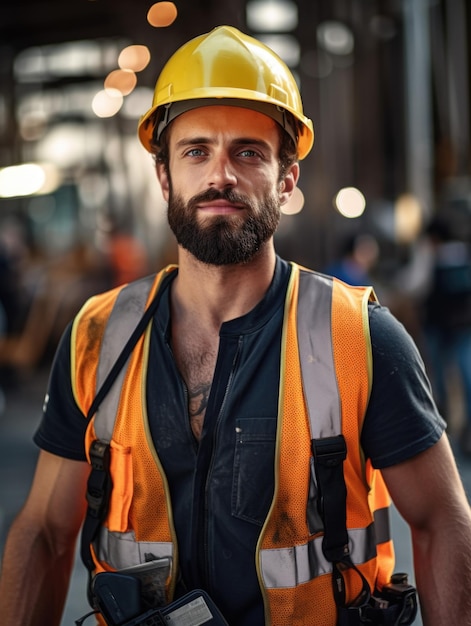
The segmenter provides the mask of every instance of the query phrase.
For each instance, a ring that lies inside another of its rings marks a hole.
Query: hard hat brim
[[[220,101],[221,106],[227,105],[227,99],[231,100],[230,106],[235,106],[238,101],[241,107],[260,111],[259,103],[264,102],[279,107],[279,105],[276,101],[272,101],[266,96],[263,100],[260,96],[258,99],[247,97],[247,93],[238,94],[234,92],[242,92],[243,90],[228,89],[226,94],[222,94],[220,89],[217,90],[217,96],[210,97],[206,88],[203,97],[199,99],[195,98],[195,94],[193,90],[190,96],[187,100],[183,97],[173,101],[170,97],[167,102],[162,102],[152,107],[140,118],[138,126],[138,136],[141,143],[147,151],[153,152],[152,144],[154,143],[155,129],[158,114],[158,110],[163,108],[167,104],[172,104],[179,102],[187,101],[189,106],[187,110],[215,104],[215,100]],[[302,160],[310,151],[314,142],[314,131],[312,121],[308,118],[304,116],[300,116],[298,112],[292,111],[287,106],[285,110],[292,114],[295,119],[300,122],[298,130],[297,147],[299,160]]]

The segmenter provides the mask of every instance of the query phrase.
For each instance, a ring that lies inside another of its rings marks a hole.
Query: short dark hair
[[[280,139],[279,156],[278,154],[279,166],[279,180],[283,179],[287,171],[298,159],[298,155],[297,148],[292,138],[281,126],[277,125]]]

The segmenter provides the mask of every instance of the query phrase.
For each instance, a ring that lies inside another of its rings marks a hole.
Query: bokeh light
[[[346,25],[341,22],[330,20],[317,25],[317,38],[319,45],[330,53],[337,55],[348,55],[352,53],[354,48],[354,40],[352,32]]]
[[[297,187],[296,187],[288,203],[281,207],[281,212],[286,215],[294,215],[299,213],[303,209],[305,200],[303,192]]]
[[[361,191],[354,187],[347,187],[340,190],[335,197],[334,204],[340,214],[347,218],[359,218],[363,213],[366,206],[366,201],[364,196]]]
[[[23,164],[11,166],[0,169],[0,197],[4,198],[21,197],[37,194],[41,194],[50,193],[58,187],[61,181],[61,177],[57,168],[53,164],[25,163]]]
[[[98,92],[93,99],[92,104],[92,109],[97,116],[101,118],[113,117],[120,109],[123,103],[123,96],[121,92],[116,89],[105,89]]]
[[[396,242],[404,244],[409,243],[415,240],[418,236],[423,227],[423,214],[421,204],[419,200],[415,195],[408,193],[404,193],[397,198],[394,209],[394,221]]]
[[[154,27],[166,27],[172,24],[175,20],[177,16],[177,8],[173,2],[158,2],[151,6],[147,14],[147,20],[150,25]]]
[[[292,31],[298,26],[298,9],[297,5],[289,0],[250,0],[246,6],[246,14],[248,26],[253,30],[259,32],[287,32]]]
[[[136,85],[137,81],[137,78],[133,70],[127,69],[117,69],[109,73],[104,82],[105,89],[114,89],[118,91],[123,95],[127,95],[131,93]]]
[[[118,59],[118,64],[121,69],[126,70],[131,70],[135,72],[142,71],[149,64],[151,56],[148,47],[144,45],[129,45],[120,52]]]

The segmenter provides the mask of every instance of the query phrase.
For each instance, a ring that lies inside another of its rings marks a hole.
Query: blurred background
[[[156,77],[168,57],[184,42],[221,24],[230,24],[263,40],[284,59],[298,80],[306,114],[313,119],[315,133],[314,151],[302,162],[299,191],[283,217],[275,240],[279,254],[317,270],[330,272],[352,283],[373,283],[380,300],[396,314],[418,343],[433,382],[437,400],[458,442],[462,472],[466,473],[471,445],[471,352],[462,349],[471,346],[471,298],[470,57],[471,7],[466,0],[185,0],[173,3],[134,0],[3,0],[0,12],[0,430],[3,443],[3,472],[19,465],[19,447],[37,423],[52,356],[63,329],[89,295],[156,270],[175,259],[175,245],[166,223],[166,207],[158,188],[151,158],[137,141],[137,120],[150,106]],[[23,487],[11,481],[4,485],[3,515],[5,528],[21,499]]]

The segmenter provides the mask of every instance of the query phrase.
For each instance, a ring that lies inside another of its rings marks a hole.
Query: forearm
[[[471,586],[471,513],[467,496],[463,487],[447,436],[443,435],[433,447],[400,464],[381,470],[396,507],[411,529],[414,554],[415,577],[421,605],[424,626],[471,626],[471,598],[468,593]]]
[[[39,533],[34,534],[29,524],[24,524],[20,516],[12,526],[5,546],[0,583],[0,611],[2,626],[59,626],[65,602],[75,553],[73,545],[61,549],[46,537]]]
[[[471,596],[469,592],[471,585],[471,548],[469,538],[469,526],[464,519],[461,533],[457,524],[449,534],[448,540],[444,542],[444,535],[437,539],[425,536],[421,536],[420,532],[413,532],[414,556],[416,581],[419,594],[423,622],[424,626],[439,626],[459,624],[461,626],[471,626]]]

